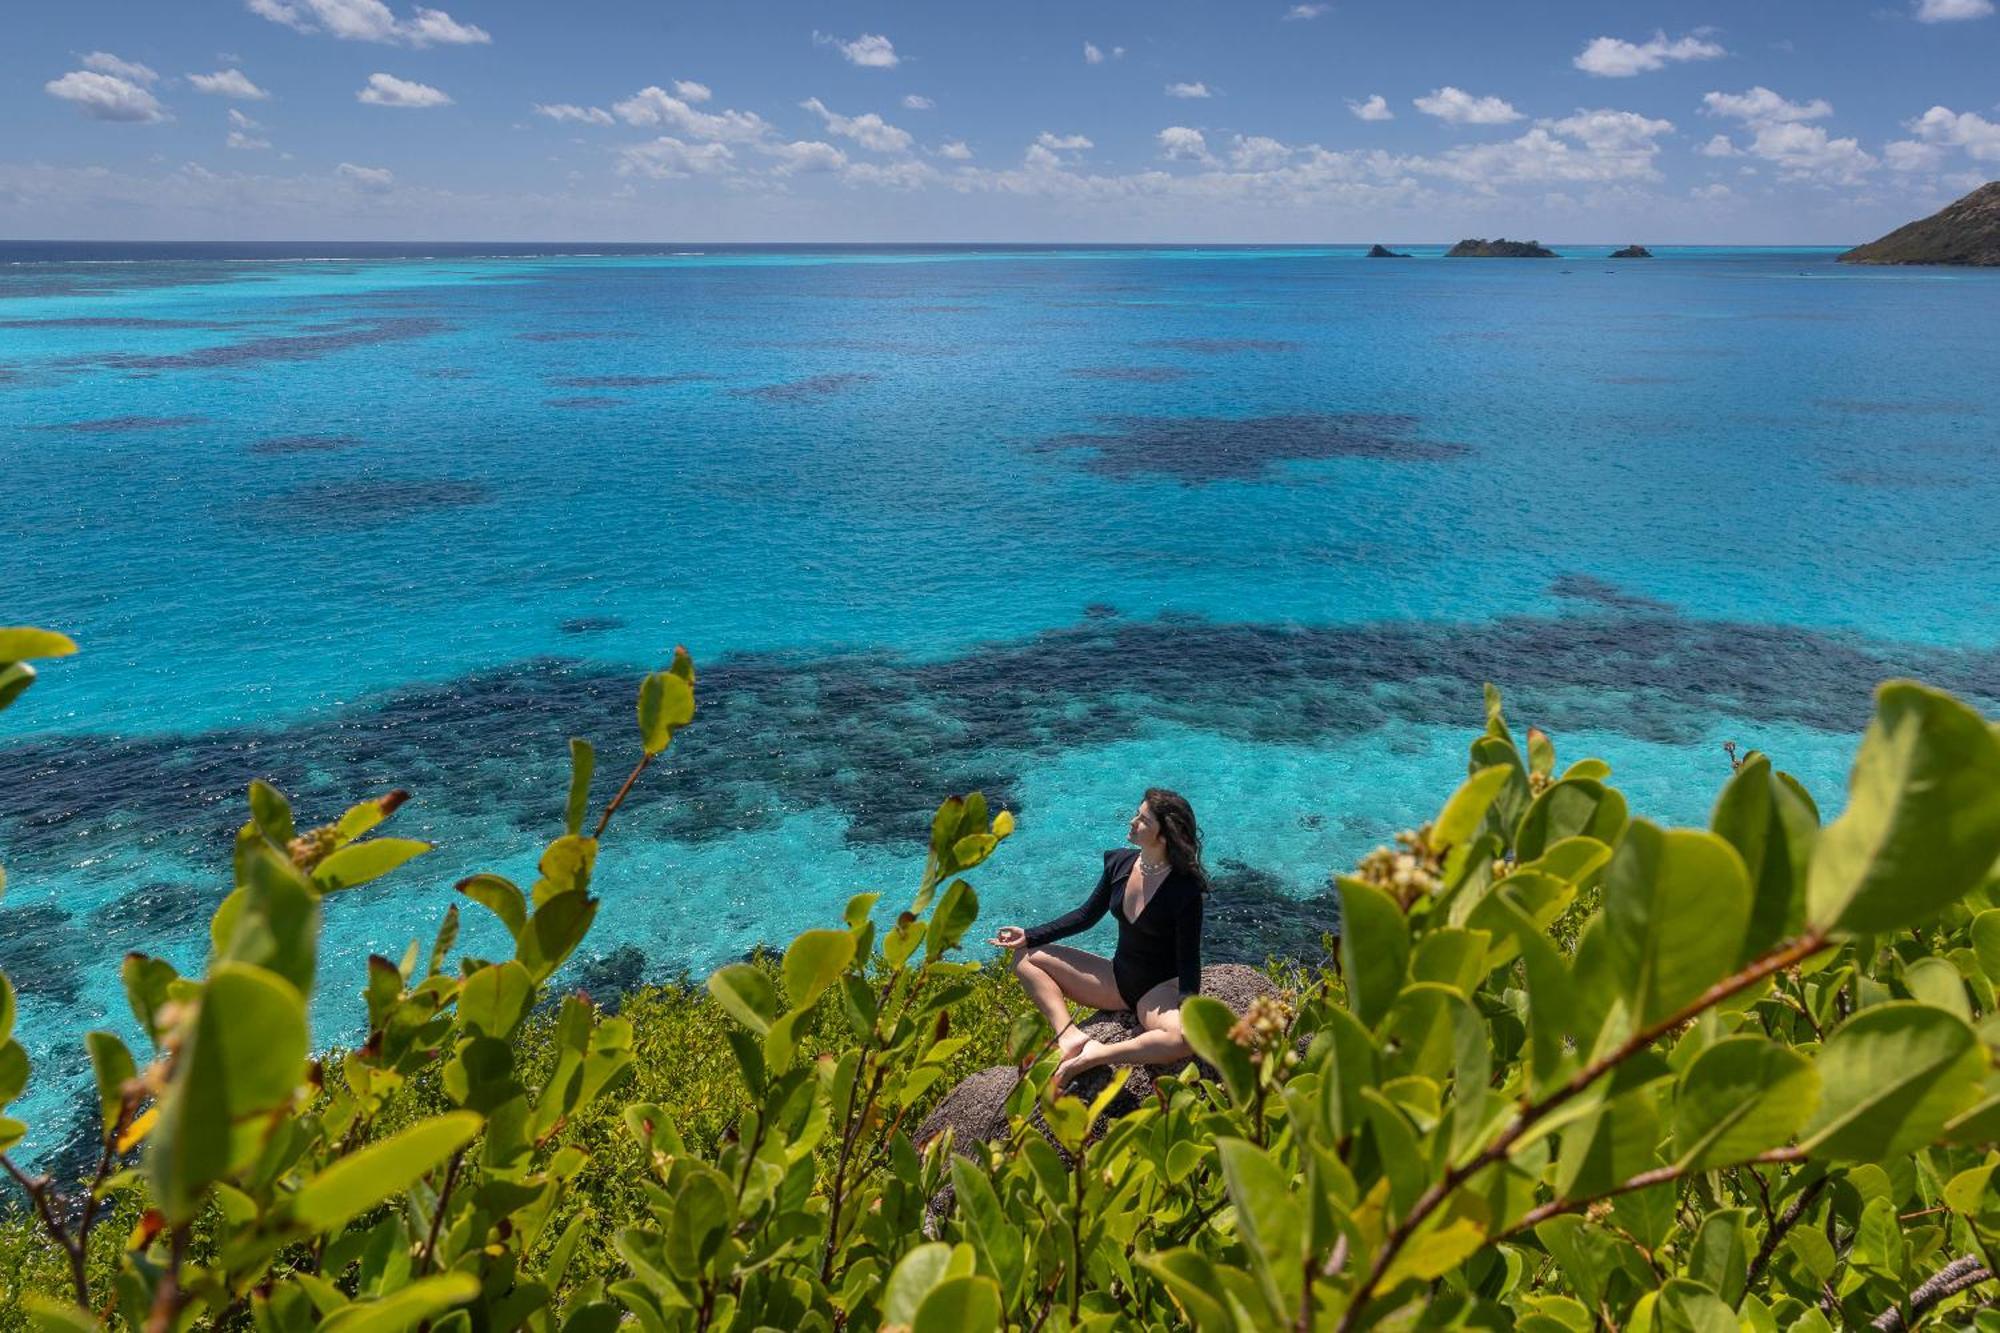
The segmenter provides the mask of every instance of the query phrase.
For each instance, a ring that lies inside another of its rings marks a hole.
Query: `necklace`
[[[1169,868],[1169,862],[1164,861],[1156,863],[1149,861],[1143,852],[1139,855],[1138,862],[1143,874],[1150,876],[1157,874]]]

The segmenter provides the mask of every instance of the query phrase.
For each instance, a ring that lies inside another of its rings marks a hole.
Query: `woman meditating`
[[[1174,791],[1149,788],[1127,828],[1131,847],[1105,851],[1103,874],[1088,900],[1074,911],[1034,928],[1001,927],[990,942],[1013,952],[1013,969],[1033,1002],[1055,1030],[1062,1057],[1053,1077],[1056,1088],[1084,1070],[1107,1064],[1164,1064],[1192,1054],[1183,1037],[1179,1009],[1182,997],[1200,992],[1200,944],[1207,875],[1201,861],[1201,840],[1190,804]],[[1071,1001],[1093,1009],[1134,1011],[1142,1032],[1125,1042],[1105,1043],[1088,1037],[1072,1020],[1067,1005]],[[1095,926],[1109,910],[1118,921],[1118,942],[1111,960],[1054,942]]]

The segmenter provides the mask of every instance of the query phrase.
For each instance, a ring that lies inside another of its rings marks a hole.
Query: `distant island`
[[[1555,252],[1544,247],[1537,241],[1520,242],[1503,239],[1489,241],[1484,239],[1465,239],[1453,246],[1445,257],[1560,258]]]
[[[1368,250],[1366,257],[1371,258],[1403,258],[1410,257],[1406,254],[1393,251],[1380,244],[1375,244]]]
[[[1928,264],[1982,266],[2000,266],[2000,181],[1986,183],[1931,216],[1906,225],[1873,242],[1858,247],[1839,256],[1840,262],[1885,265]]]
[[[1654,257],[1648,249],[1639,245],[1631,245],[1610,254],[1609,259],[1649,259]]]

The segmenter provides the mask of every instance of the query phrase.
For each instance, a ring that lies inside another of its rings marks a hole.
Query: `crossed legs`
[[[1099,1009],[1118,1010],[1129,1008],[1114,982],[1110,960],[1065,946],[1051,945],[1016,952],[1013,969],[1032,1001],[1054,1029],[1063,1058],[1053,1076],[1056,1087],[1089,1068],[1114,1064],[1165,1064],[1186,1058],[1192,1052],[1182,1036],[1178,979],[1168,979],[1151,988],[1140,999],[1135,1012],[1142,1032],[1123,1042],[1106,1043],[1092,1039],[1071,1024],[1068,1001]]]

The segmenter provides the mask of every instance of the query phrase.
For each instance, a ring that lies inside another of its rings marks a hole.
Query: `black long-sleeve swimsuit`
[[[1135,1010],[1141,997],[1160,982],[1177,977],[1182,996],[1200,993],[1200,950],[1204,895],[1200,884],[1191,874],[1172,868],[1133,921],[1124,916],[1125,887],[1138,850],[1130,847],[1105,851],[1103,874],[1087,901],[1075,910],[1026,931],[1026,947],[1038,947],[1088,930],[1111,911],[1118,924],[1118,939],[1112,962],[1115,984],[1127,1007]]]

